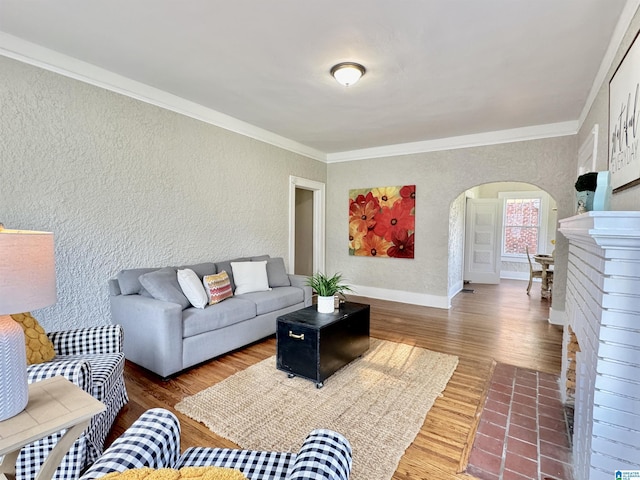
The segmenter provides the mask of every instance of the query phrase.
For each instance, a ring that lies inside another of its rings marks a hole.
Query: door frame
[[[325,192],[326,188],[325,183],[315,181],[291,175],[289,178],[289,250],[288,261],[289,273],[293,273],[295,264],[295,203],[296,188],[313,191],[313,272],[324,272],[325,266]]]
[[[502,207],[503,201],[495,198],[473,198],[467,197],[465,201],[465,228],[463,274],[463,280],[467,280],[473,283],[481,283],[496,284],[500,283],[502,258],[501,254],[503,214]],[[494,207],[495,216],[494,221],[491,226],[493,231],[492,261],[492,272],[479,272],[472,269],[474,239],[476,231],[473,225],[477,205],[489,205]]]

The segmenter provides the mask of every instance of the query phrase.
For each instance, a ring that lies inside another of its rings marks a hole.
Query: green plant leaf
[[[337,294],[342,294],[352,291],[350,287],[342,283],[342,274],[337,273],[330,277],[321,272],[317,272],[316,274],[308,278],[307,285],[311,287],[319,296],[333,296]]]

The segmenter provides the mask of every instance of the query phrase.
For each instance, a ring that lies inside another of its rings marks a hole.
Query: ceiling
[[[299,144],[323,155],[521,128],[578,122],[627,0],[237,0],[0,0],[0,52],[20,59],[21,42],[37,45],[88,64],[171,94]],[[344,88],[329,76],[330,67],[345,60],[362,63],[368,71],[358,84]],[[53,54],[39,62],[55,66],[56,58]]]

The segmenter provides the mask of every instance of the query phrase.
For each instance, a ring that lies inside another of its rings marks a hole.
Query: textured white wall
[[[582,145],[591,133],[595,124],[599,124],[597,158],[597,171],[603,171],[608,169],[609,105],[609,82],[640,29],[640,9],[635,15],[627,32],[617,51],[611,67],[603,82],[578,134],[579,141],[578,145]],[[640,185],[612,195],[611,204],[611,210],[630,211],[640,210]],[[557,218],[565,218],[561,216]],[[575,176],[577,177],[577,170]]]
[[[0,220],[8,228],[48,230],[55,233],[58,304],[35,312],[47,330],[110,323],[107,280],[123,268],[175,265],[265,253],[288,258],[288,208],[289,174],[323,182],[327,179],[325,164],[115,93],[0,56]]]
[[[505,181],[525,182],[535,185],[551,194],[557,201],[559,219],[573,214],[573,189],[577,160],[576,135],[570,136],[489,146],[329,164],[327,182],[327,272],[340,271],[352,284],[441,296],[447,296],[449,272],[448,251],[450,205],[466,189],[485,183]],[[403,184],[416,184],[416,226],[415,259],[375,258],[348,256],[348,193],[350,189]],[[558,278],[555,280],[553,307],[563,311],[568,248],[563,238],[556,247]]]

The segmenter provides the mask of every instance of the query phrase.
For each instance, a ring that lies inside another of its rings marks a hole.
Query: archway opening
[[[526,246],[532,255],[536,253],[552,255],[554,249],[557,227],[557,201],[547,192],[532,184],[520,182],[492,182],[478,185],[463,192],[451,202],[449,218],[449,254],[448,283],[450,299],[465,288],[465,282],[488,283],[499,283],[501,279],[529,280],[529,265],[525,250]]]

